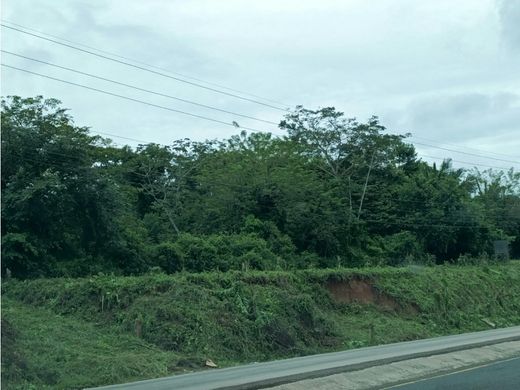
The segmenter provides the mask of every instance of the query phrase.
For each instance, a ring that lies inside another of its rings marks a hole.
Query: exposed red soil
[[[326,287],[335,301],[341,303],[350,303],[373,304],[384,309],[390,310],[403,309],[403,307],[393,298],[383,293],[373,286],[374,285],[368,281],[356,279],[344,281],[336,281],[332,280],[327,282]],[[409,310],[416,312],[415,308],[406,308]]]

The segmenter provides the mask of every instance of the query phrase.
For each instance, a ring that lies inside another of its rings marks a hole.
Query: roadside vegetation
[[[520,324],[520,262],[514,261],[508,264],[477,266],[449,266],[314,270],[290,272],[251,272],[154,274],[132,277],[100,276],[19,281],[9,280],[3,284],[2,384],[6,388],[76,388],[156,377],[207,368],[204,363],[209,358],[220,367],[337,350],[515,325]]]
[[[389,134],[375,116],[364,123],[349,119],[332,107],[311,111],[298,106],[279,122],[284,135],[241,132],[225,140],[172,140],[170,145],[144,143],[136,147],[120,146],[85,127],[79,127],[56,99],[8,97],[2,100],[2,246],[2,386],[7,389],[76,388],[136,380],[207,368],[209,360],[219,367],[520,324],[520,263],[495,257],[493,246],[496,240],[508,241],[511,257],[520,258],[520,173],[512,169],[455,169],[449,159],[432,165],[421,160],[406,135]]]
[[[399,265],[407,262],[441,264],[493,253],[493,240],[509,241],[512,258],[520,256],[520,174],[512,169],[479,171],[453,168],[449,159],[432,166],[421,160],[405,135],[390,135],[374,116],[365,123],[347,118],[332,107],[311,111],[298,106],[279,123],[286,135],[276,137],[268,133],[240,133],[225,140],[172,140],[171,145],[143,144],[136,147],[120,146],[75,124],[66,110],[54,99],[10,97],[2,101],[2,276],[8,268],[12,277],[23,278],[94,275],[100,272],[127,275],[143,274],[156,266],[166,273],[241,270],[289,270],[311,268]]]

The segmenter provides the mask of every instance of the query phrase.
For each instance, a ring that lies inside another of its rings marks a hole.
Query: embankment
[[[317,270],[294,272],[241,272],[197,274],[180,273],[175,275],[153,274],[135,277],[100,276],[76,279],[42,279],[27,281],[10,280],[3,283],[2,374],[4,388],[29,387],[74,388],[135,380],[204,368],[208,359],[222,366],[444,335],[520,324],[520,262],[512,262],[505,265],[457,267],[453,266]]]

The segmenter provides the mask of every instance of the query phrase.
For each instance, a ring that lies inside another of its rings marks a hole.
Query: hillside
[[[37,279],[24,281],[10,280],[3,283],[2,343],[2,383],[5,388],[75,388],[149,378],[204,368],[205,359],[213,360],[219,367],[252,362],[486,329],[520,324],[520,263],[515,261],[504,265],[345,269],[335,269],[288,272],[254,272],[151,274],[135,277],[96,276],[86,278]]]

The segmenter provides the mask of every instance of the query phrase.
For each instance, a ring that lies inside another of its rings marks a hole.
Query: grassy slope
[[[292,273],[274,272],[155,275],[136,277],[98,277],[78,279],[44,279],[25,282],[9,281],[3,284],[4,299],[3,317],[14,330],[13,342],[3,348],[3,384],[7,389],[32,383],[38,388],[45,384],[68,388],[155,377],[202,366],[206,358],[211,358],[221,366],[328,351],[484,329],[488,327],[481,319],[485,318],[501,327],[520,323],[520,262],[501,266],[463,267],[347,269],[311,271]],[[396,302],[396,309],[386,309],[373,305],[335,303],[324,286],[331,280],[346,281],[350,279],[364,280]],[[142,327],[141,338],[134,336],[136,324]]]
[[[93,324],[72,317],[57,315],[49,310],[28,306],[4,297],[3,302],[2,363],[7,363],[2,372],[2,387],[7,389],[12,388],[32,388],[37,389],[49,387],[66,389],[81,386],[92,386],[102,383],[114,383],[126,380],[137,380],[145,376],[163,376],[168,374],[170,365],[178,358],[173,352],[166,352],[142,340],[109,327],[98,327]]]

